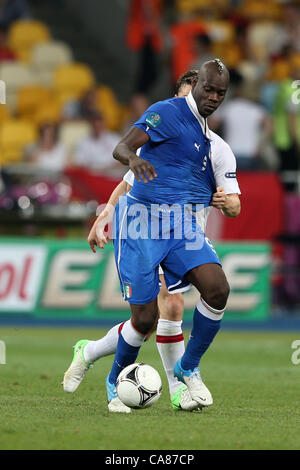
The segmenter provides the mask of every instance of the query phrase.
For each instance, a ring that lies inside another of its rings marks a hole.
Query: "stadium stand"
[[[30,62],[32,48],[37,44],[46,41],[51,37],[50,32],[47,26],[43,23],[39,21],[33,20],[19,20],[12,24],[8,34],[8,43],[12,50],[16,52],[18,58],[22,61],[26,62]]]
[[[36,128],[31,122],[19,119],[13,119],[6,121],[1,125],[0,132],[0,163],[14,163],[21,160],[23,156],[23,151],[26,145],[35,141],[36,137],[37,137]]]
[[[50,40],[44,43],[39,43],[34,46],[31,52],[31,63],[34,70],[38,77],[39,82],[49,86],[51,86],[53,78],[53,72],[55,68],[61,65],[70,64],[73,60],[73,56],[72,52],[70,48],[65,42],[59,41]]]

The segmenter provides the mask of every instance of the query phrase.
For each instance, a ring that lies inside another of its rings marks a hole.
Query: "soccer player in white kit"
[[[184,306],[182,293],[191,288],[190,284],[183,284],[169,287],[169,292],[165,285],[162,269],[160,273],[161,288],[158,299],[160,317],[157,324],[156,341],[158,350],[167,376],[172,406],[174,410],[191,410],[193,402],[186,386],[175,377],[173,373],[174,365],[184,352],[184,339],[182,329],[182,321]],[[80,384],[89,368],[97,359],[115,353],[119,334],[126,323],[125,321],[111,328],[105,336],[97,341],[79,340],[74,347],[74,358],[69,368],[65,374],[63,383],[65,392],[74,392]],[[236,160],[228,144],[214,132],[210,131],[211,147],[211,159],[217,190],[212,199],[211,206],[221,210],[224,205],[224,201],[228,201],[228,206],[237,199],[240,192],[236,177]],[[134,173],[130,169],[125,175],[122,182],[115,188],[104,211],[98,216],[89,234],[88,239],[91,249],[95,252],[95,245],[103,249],[107,241],[107,237],[104,233],[105,226],[112,217],[109,213],[124,193],[128,193],[133,185],[134,179]],[[179,79],[176,96],[186,96],[192,88],[192,81],[197,77],[198,71],[189,71]],[[109,404],[109,410],[113,412],[130,412],[130,408],[122,404],[119,399],[113,399]],[[211,207],[207,207],[198,213],[198,222],[204,232]]]

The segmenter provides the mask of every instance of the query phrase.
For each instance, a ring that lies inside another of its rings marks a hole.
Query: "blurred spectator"
[[[91,135],[85,138],[79,142],[75,151],[73,162],[76,166],[80,166],[93,171],[97,171],[111,177],[118,177],[124,173],[124,167],[111,156],[114,149],[119,142],[121,138],[119,134],[107,130],[105,126],[104,119],[100,113],[96,112],[89,117],[89,121],[91,126]]]
[[[58,129],[53,123],[47,123],[40,127],[40,138],[38,143],[28,146],[25,151],[25,161],[32,163],[38,168],[48,171],[56,171],[60,172],[63,171],[68,162],[68,157],[67,152],[63,145],[58,142]]]
[[[189,68],[196,70],[200,69],[200,68],[204,62],[208,61],[214,58],[214,55],[212,49],[212,42],[208,34],[201,34],[195,37],[195,59],[194,64]]]
[[[68,101],[65,105],[62,111],[62,119],[68,119],[72,120],[79,119],[88,119],[91,114],[98,112],[97,97],[95,89],[90,89],[83,95],[81,99]]]
[[[284,44],[292,47],[296,51],[300,51],[300,4],[290,1],[284,5],[283,12],[283,23],[285,34],[285,39]]]
[[[288,191],[294,191],[296,187],[296,173],[294,182],[289,178],[285,180],[285,172],[294,172],[299,171],[300,167],[300,104],[299,83],[295,82],[300,80],[300,54],[297,54],[292,57],[290,62],[291,68],[290,77],[280,83],[274,104],[274,110],[273,114],[274,120],[274,142],[280,157],[280,171],[282,175],[285,188]]]
[[[237,168],[240,169],[254,170],[262,167],[262,162],[260,159],[264,143],[271,139],[272,126],[270,117],[262,106],[256,102],[257,94],[257,89],[253,89],[252,86],[248,86],[243,82],[240,86],[236,88],[235,95],[232,99],[227,101],[220,109],[217,116],[220,122],[224,139],[229,144],[235,155],[237,160]]]
[[[205,22],[195,18],[192,18],[185,21],[178,21],[172,25],[169,32],[173,43],[171,60],[172,64],[172,78],[174,85],[181,74],[186,72],[195,61],[195,38],[201,35],[207,34],[207,26]]]
[[[151,104],[148,99],[144,94],[134,94],[131,99],[129,109],[128,115],[126,117],[125,122],[123,128],[123,133],[126,133],[133,124],[137,121],[150,105]]]
[[[16,60],[16,54],[11,50],[7,44],[7,28],[4,26],[0,26],[0,62],[3,61],[7,61]]]
[[[130,49],[138,52],[138,66],[136,82],[134,92],[147,94],[154,84],[158,75],[158,55],[163,46],[161,30],[161,4],[160,0],[131,0],[130,4],[128,21],[127,26],[127,44]]]
[[[7,27],[11,25],[11,23],[17,20],[29,18],[31,17],[31,12],[27,0],[0,0],[0,25]]]

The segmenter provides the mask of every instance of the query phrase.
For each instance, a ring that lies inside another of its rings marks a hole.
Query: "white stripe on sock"
[[[200,297],[200,299],[196,307],[201,314],[206,317],[213,320],[218,321],[222,319],[225,311],[225,308],[221,310],[218,310],[211,307],[206,303],[202,297]]]

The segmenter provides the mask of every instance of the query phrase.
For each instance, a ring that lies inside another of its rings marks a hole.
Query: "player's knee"
[[[210,290],[203,295],[203,297],[206,303],[210,306],[215,309],[220,310],[224,309],[226,305],[230,291],[230,289],[229,285],[227,281],[225,281],[221,284],[216,285],[218,286],[213,286]]]
[[[169,294],[168,299],[166,316],[167,314],[167,319],[171,321],[178,321],[182,320],[183,313],[184,307],[184,302],[181,294]]]
[[[147,314],[148,313],[144,313],[139,316],[139,318],[135,320],[135,324],[134,325],[137,330],[142,334],[146,335],[152,331],[154,331],[153,330],[155,326],[157,315]]]

